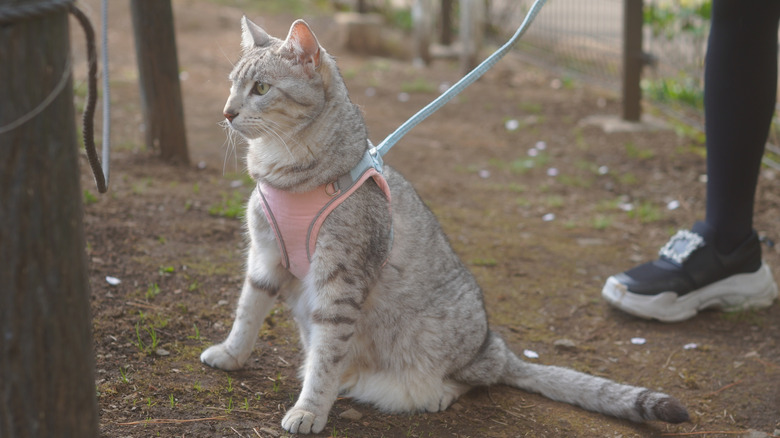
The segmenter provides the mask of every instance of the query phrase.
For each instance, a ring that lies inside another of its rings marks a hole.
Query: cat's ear
[[[296,20],[291,27],[283,47],[287,50],[295,61],[306,68],[311,66],[312,70],[311,73],[320,66],[321,60],[321,53],[320,46],[316,37],[304,20]]]
[[[267,45],[271,42],[271,37],[259,26],[250,20],[245,16],[243,16],[241,21],[242,33],[242,48],[247,51],[255,47],[263,47]]]

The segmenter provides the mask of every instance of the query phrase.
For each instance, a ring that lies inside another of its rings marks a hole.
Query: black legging
[[[752,231],[754,200],[761,160],[775,107],[777,87],[778,37],[778,21],[780,17],[780,0],[713,0],[712,16],[705,70],[705,102],[707,161],[708,171],[706,221],[715,231],[716,246],[721,253],[729,253],[747,239]]]

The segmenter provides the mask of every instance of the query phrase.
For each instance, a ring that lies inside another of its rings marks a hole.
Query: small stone
[[[344,411],[339,414],[339,417],[342,418],[353,421],[359,421],[363,416],[363,414],[358,411],[354,409],[349,409],[345,411]]]
[[[259,432],[262,433],[262,436],[269,436],[275,438],[276,438],[280,437],[280,433],[276,430],[267,427],[259,428]]]
[[[565,339],[559,339],[555,341],[553,343],[556,348],[567,350],[575,349],[577,344],[573,341],[569,339],[563,338]]]
[[[170,354],[170,352],[162,348],[158,348],[155,352],[156,355],[159,356],[169,356]]]

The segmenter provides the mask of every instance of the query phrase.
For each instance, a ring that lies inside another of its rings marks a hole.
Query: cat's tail
[[[508,348],[502,338],[492,331],[488,331],[485,341],[477,354],[468,365],[452,376],[457,380],[472,385],[488,385],[500,383],[541,394],[551,399],[575,405],[593,411],[639,422],[653,420],[658,420],[673,423],[688,421],[689,417],[687,410],[680,402],[671,396],[644,388],[620,384],[604,378],[597,377],[562,367],[536,364],[523,361]]]
[[[500,382],[531,392],[539,393],[551,399],[579,406],[588,410],[638,422],[656,420],[672,423],[681,423],[689,420],[689,415],[685,407],[676,399],[666,394],[639,387],[621,384],[607,379],[590,375],[561,367],[536,364],[523,361],[507,348],[507,361]]]

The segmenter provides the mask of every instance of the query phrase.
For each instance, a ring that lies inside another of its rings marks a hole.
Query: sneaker
[[[625,272],[609,277],[602,291],[602,296],[612,305],[635,316],[667,322],[681,321],[692,317],[705,308],[718,307],[726,311],[763,308],[770,306],[778,294],[778,289],[768,265],[761,260],[761,249],[757,234],[753,232],[749,239],[730,254],[720,254],[712,244],[714,233],[704,222],[697,222],[691,231],[682,230],[675,234],[659,252],[659,259],[638,266]]]

